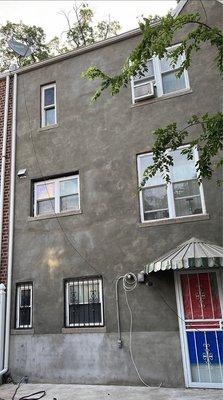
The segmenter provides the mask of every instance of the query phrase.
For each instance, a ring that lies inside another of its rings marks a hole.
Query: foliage
[[[64,12],[62,12],[66,18],[68,25],[67,38],[69,45],[73,48],[78,48],[82,46],[86,46],[94,43],[100,40],[108,39],[106,38],[116,35],[121,28],[118,21],[111,21],[109,16],[107,20],[103,20],[94,25],[94,11],[89,7],[87,3],[81,3],[79,6],[76,1],[73,7],[74,17],[74,21],[71,23],[68,15]]]
[[[46,35],[41,27],[27,25],[21,22],[19,23],[14,23],[7,21],[8,22],[0,27],[0,69],[1,71],[5,70],[9,68],[10,64],[15,63],[18,61],[21,66],[29,65],[30,63],[43,60],[49,57],[50,53],[50,46],[46,42]],[[19,57],[8,47],[8,42],[12,37],[16,40],[24,43],[32,47],[33,51],[32,55],[25,58]]]
[[[197,13],[190,13],[174,17],[170,12],[166,17],[146,18],[140,24],[140,29],[142,34],[141,39],[135,48],[128,57],[121,70],[120,74],[113,76],[107,74],[96,66],[91,66],[81,75],[91,80],[100,79],[101,83],[91,100],[96,101],[105,89],[109,89],[111,95],[116,95],[122,87],[126,87],[132,78],[138,73],[143,77],[147,69],[147,63],[149,59],[155,55],[162,59],[164,56],[170,59],[172,66],[176,65],[180,55],[185,54],[185,58],[176,74],[179,78],[184,70],[190,67],[193,54],[199,51],[202,45],[207,42],[216,48],[217,54],[214,60],[221,76],[223,73],[223,35],[220,29],[216,26],[212,27],[201,21],[201,16]],[[190,132],[188,129],[198,124],[202,129],[202,133],[195,139],[191,142],[190,147],[186,150],[182,150],[182,153],[186,155],[189,160],[192,156],[192,147],[196,145],[199,149],[200,159],[196,166],[199,174],[199,182],[204,178],[212,178],[213,170],[223,164],[222,160],[215,164],[213,159],[223,147],[223,139],[222,135],[223,129],[223,114],[219,113],[216,115],[210,115],[206,114],[199,117],[195,115],[188,121],[189,126],[181,130],[176,123],[172,123],[163,128],[159,128],[153,133],[155,137],[155,142],[152,150],[154,155],[153,160],[155,164],[146,169],[142,185],[150,178],[158,171],[162,173],[167,182],[169,181],[169,168],[173,163],[172,157],[166,153],[166,147],[174,150],[184,143]],[[166,49],[174,43],[175,35],[189,26],[189,32],[185,33],[181,43],[170,52]]]

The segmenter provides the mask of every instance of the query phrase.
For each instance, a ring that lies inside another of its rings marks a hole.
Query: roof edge
[[[124,40],[128,39],[132,37],[138,36],[141,34],[141,30],[138,28],[134,29],[101,41],[88,46],[80,47],[82,48],[72,50],[66,53],[58,55],[42,61],[29,65],[25,67],[18,68],[18,69],[12,72],[7,71],[7,72],[0,74],[0,79],[4,79],[8,75],[18,74],[22,74],[39,68],[53,64],[59,61],[61,61],[87,53],[91,51],[105,47],[114,43],[117,43]],[[181,11],[188,1],[189,0],[180,0],[176,7],[172,12],[172,14],[174,17],[178,16]],[[157,22],[153,22],[153,26],[157,25]]]

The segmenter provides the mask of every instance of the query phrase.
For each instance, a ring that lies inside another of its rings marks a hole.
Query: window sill
[[[10,333],[12,334],[10,335],[33,335],[34,333],[34,329],[32,328],[18,328],[16,329],[11,329]]]
[[[60,127],[59,126],[58,124],[54,124],[46,126],[45,126],[38,129],[38,133],[39,132],[50,130],[56,128]]]
[[[168,219],[158,220],[148,221],[139,223],[139,225],[138,226],[142,228],[147,227],[155,226],[172,224],[190,222],[206,220],[210,219],[210,215],[208,214],[202,214],[198,215],[197,213],[197,215],[181,217]]]
[[[89,333],[106,333],[106,327],[104,326],[100,326],[96,327],[72,327],[62,328],[62,333],[65,334],[72,334]]]
[[[194,92],[190,89],[187,89],[180,92],[176,92],[171,94],[164,95],[159,97],[154,97],[143,101],[143,100],[139,102],[132,104],[132,106],[130,107],[134,108],[150,104],[158,102],[163,100],[167,100],[173,98],[185,95],[186,95]]]
[[[28,217],[28,222],[41,220],[45,220],[55,218],[65,217],[70,216],[82,214],[82,210],[80,210],[76,211],[64,212],[51,214],[38,216],[32,217]]]

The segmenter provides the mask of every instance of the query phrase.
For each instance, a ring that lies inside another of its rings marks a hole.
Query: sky
[[[61,9],[67,13],[72,9],[73,1],[35,1],[31,0],[27,1],[4,1],[0,0],[0,24],[4,24],[8,19],[12,22],[24,22],[25,24],[41,26],[45,32],[48,40],[57,35],[58,36],[67,29],[66,21],[64,16],[60,14]],[[176,8],[176,0],[149,0],[139,1],[135,0],[129,1],[128,0],[122,1],[101,1],[86,1],[95,12],[95,19],[100,20],[104,19],[110,14],[111,19],[119,21],[122,27],[121,33],[138,27],[138,23],[137,17],[152,15],[164,15],[172,8]]]

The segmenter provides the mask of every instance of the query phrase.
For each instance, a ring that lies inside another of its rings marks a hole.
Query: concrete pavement
[[[19,400],[23,396],[42,390],[46,390],[46,396],[42,399],[47,400],[54,400],[52,399],[61,400],[196,400],[213,400],[220,399],[223,395],[222,391],[218,390],[192,389],[152,388],[128,386],[110,386],[88,385],[80,385],[36,384],[23,384],[18,391],[15,400]],[[11,399],[17,385],[9,384],[0,386],[0,400],[11,400]]]

